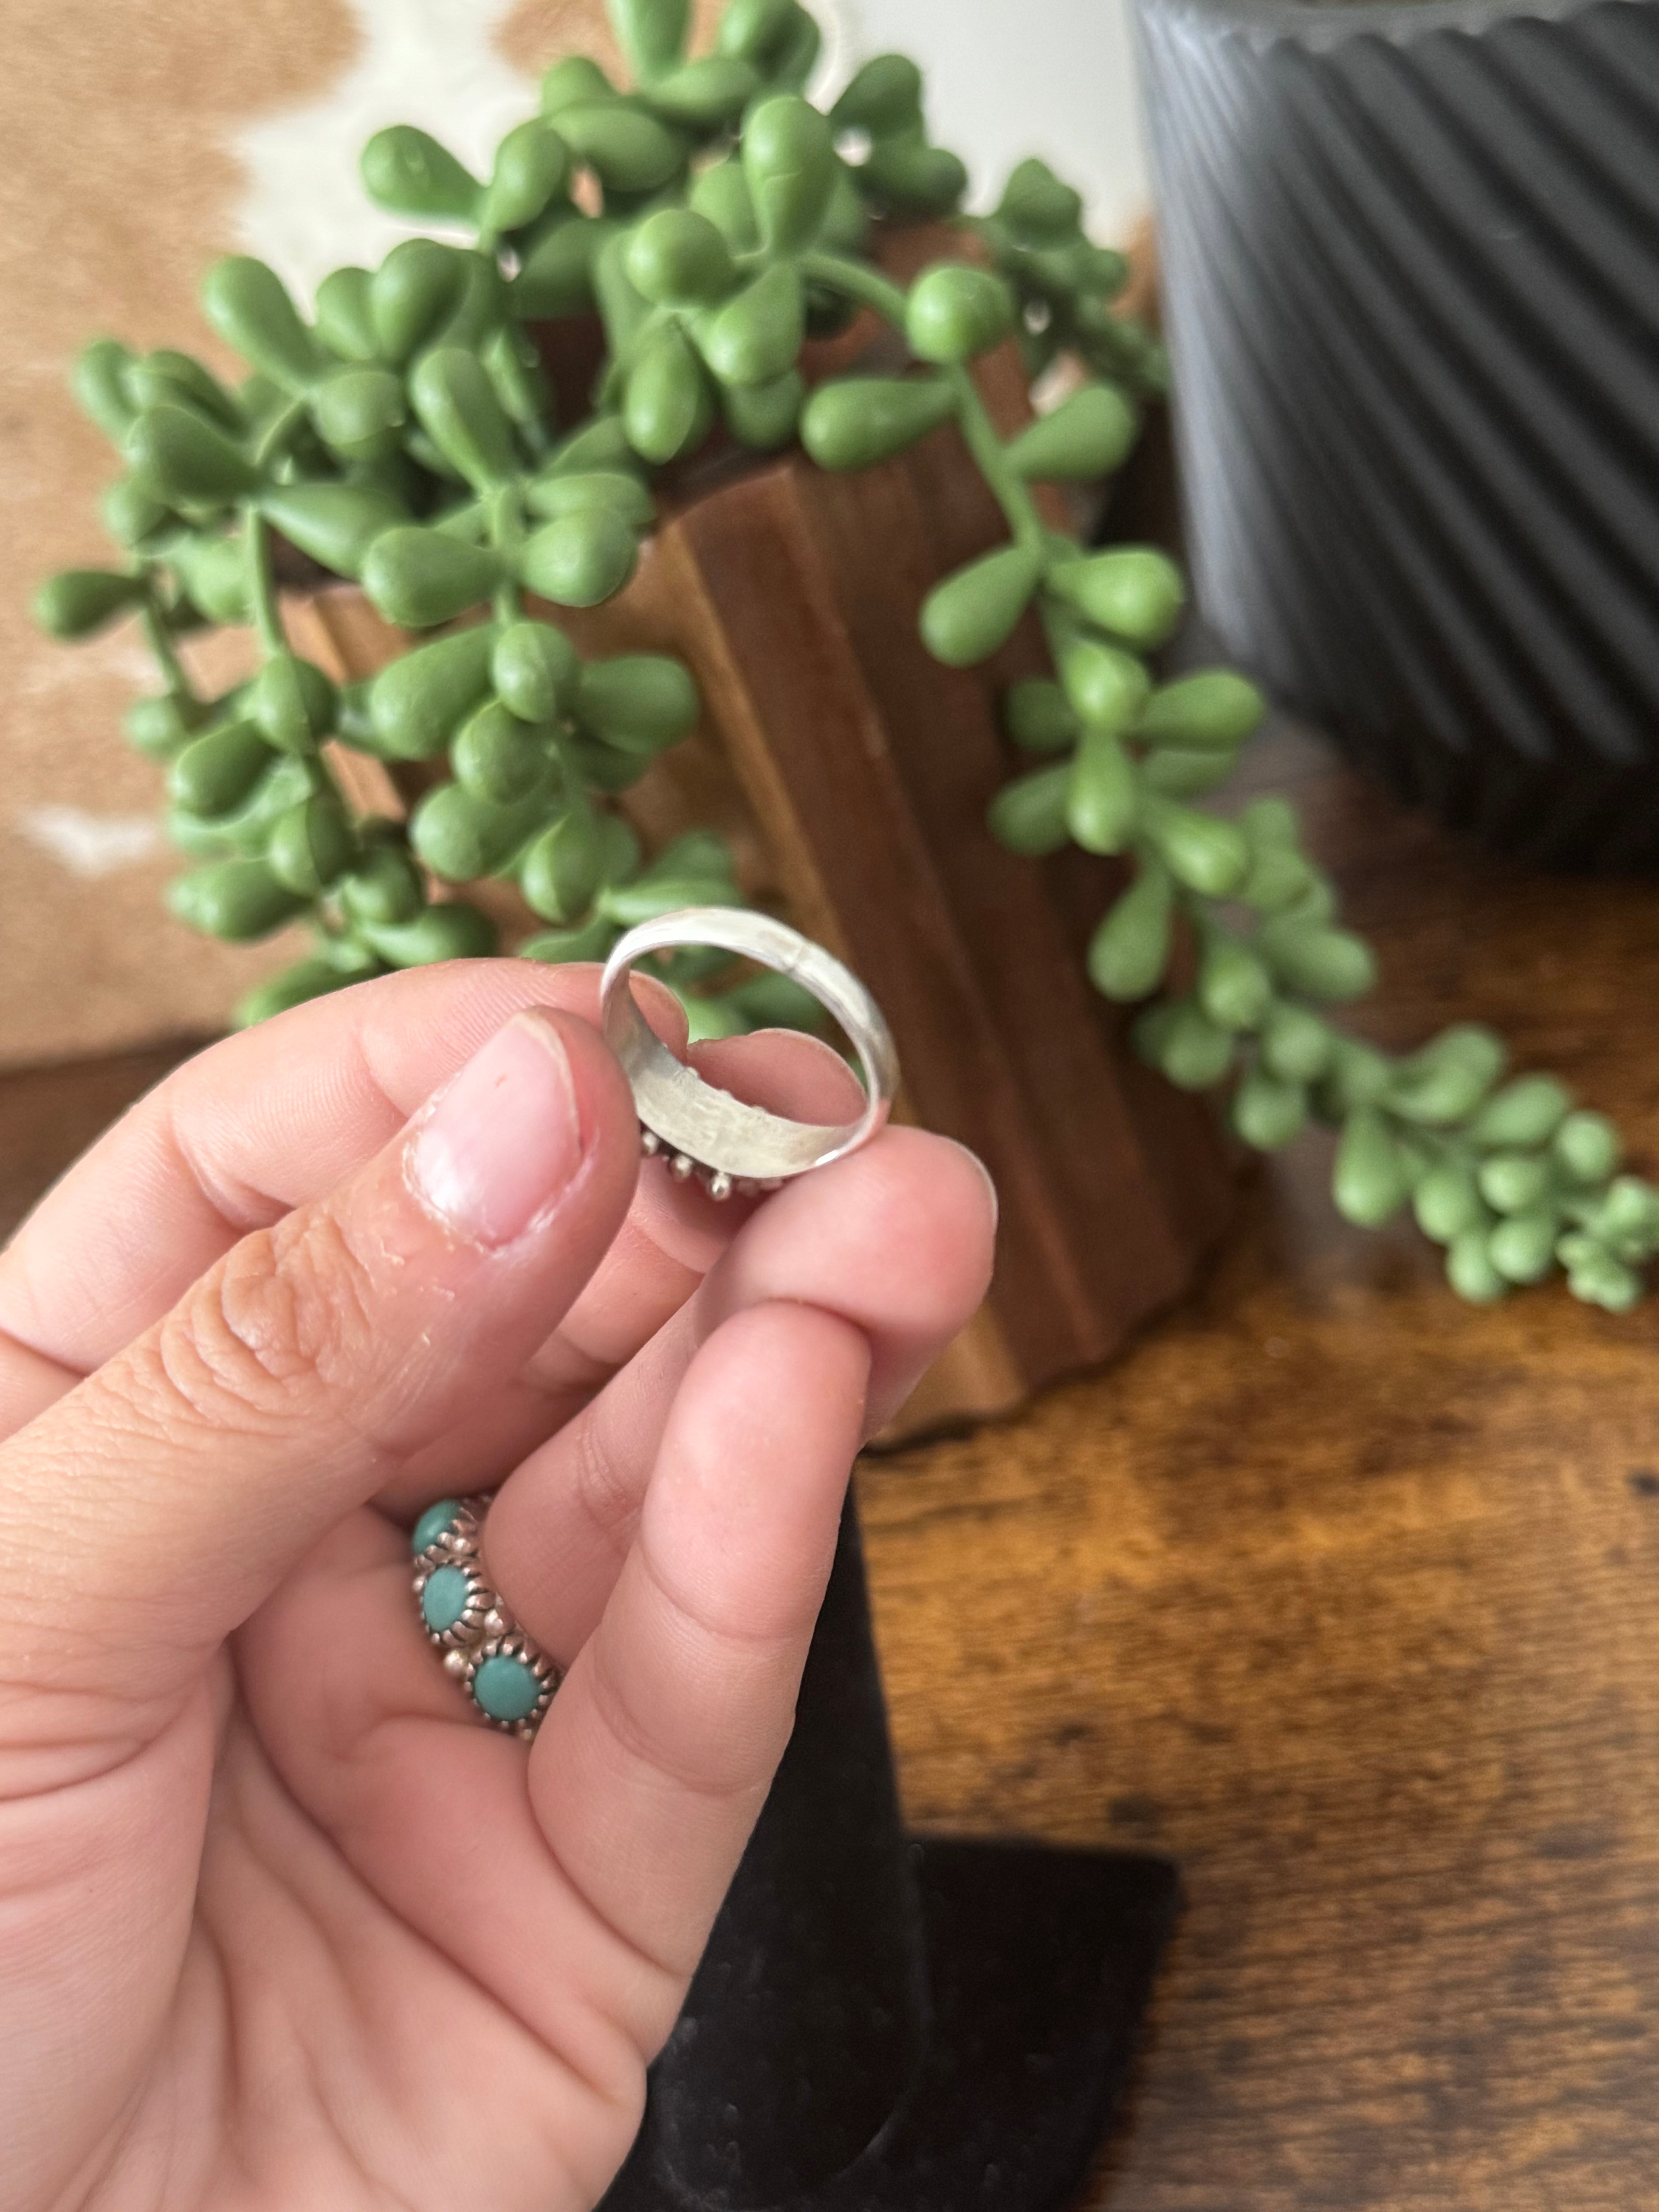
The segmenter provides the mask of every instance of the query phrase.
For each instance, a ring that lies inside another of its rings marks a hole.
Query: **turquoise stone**
[[[471,1593],[468,1577],[459,1566],[447,1565],[437,1567],[427,1580],[421,1595],[421,1613],[428,1629],[439,1634],[453,1627],[465,1611]]]
[[[472,1693],[480,1708],[491,1718],[509,1723],[526,1719],[534,1710],[541,1695],[540,1686],[530,1668],[518,1658],[495,1654],[486,1660],[478,1668],[471,1684]]]
[[[446,1498],[434,1503],[423,1512],[416,1523],[411,1537],[411,1551],[416,1557],[425,1551],[442,1533],[454,1517],[459,1509],[459,1500],[453,1498]]]

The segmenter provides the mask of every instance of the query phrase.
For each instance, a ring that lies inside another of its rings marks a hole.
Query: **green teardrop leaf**
[[[542,76],[540,90],[540,106],[544,116],[554,117],[573,106],[620,98],[605,70],[589,57],[570,54],[552,65]]]
[[[1017,435],[1007,447],[1007,459],[1019,475],[1030,481],[1084,482],[1102,478],[1119,467],[1133,448],[1139,428],[1139,414],[1129,398],[1115,386],[1096,383],[1083,387]]]
[[[266,489],[259,497],[259,508],[285,538],[325,568],[344,577],[359,578],[368,548],[382,532],[409,522],[406,511],[388,494],[343,483],[302,483]]]
[[[280,751],[302,756],[314,751],[319,739],[332,731],[337,701],[335,687],[324,671],[309,662],[283,652],[268,658],[246,693],[246,708],[268,744]]]
[[[116,340],[106,338],[90,343],[77,356],[70,379],[72,394],[84,413],[116,444],[123,442],[136,410],[125,380],[135,357],[131,349]]]
[[[733,157],[711,165],[696,177],[689,196],[688,205],[714,224],[734,254],[754,252],[761,246],[758,222],[739,159]]]
[[[1602,1182],[1617,1170],[1623,1148],[1617,1127],[1604,1115],[1584,1109],[1569,1113],[1556,1129],[1552,1142],[1553,1154],[1571,1179],[1583,1185]]]
[[[475,490],[485,492],[514,474],[516,459],[512,428],[483,365],[475,354],[455,346],[438,346],[422,355],[408,381],[410,399],[422,427],[439,450]]]
[[[996,345],[1014,329],[1015,313],[1012,295],[1005,281],[990,271],[947,261],[927,268],[911,286],[906,313],[906,335],[913,352],[922,360],[941,364],[959,364]]]
[[[564,186],[569,169],[568,151],[560,133],[543,118],[532,118],[510,130],[499,145],[479,217],[483,228],[496,235],[519,230],[538,220]]]
[[[1333,1177],[1333,1193],[1336,1206],[1346,1218],[1363,1227],[1377,1228],[1398,1210],[1408,1195],[1409,1183],[1405,1161],[1380,1112],[1364,1107],[1348,1116],[1339,1143]]]
[[[1270,1073],[1285,1081],[1304,1084],[1316,1080],[1328,1069],[1334,1042],[1330,1030],[1316,1015],[1292,1003],[1280,1002],[1274,1006],[1263,1024],[1260,1045],[1261,1060]]]
[[[1123,852],[1133,833],[1139,811],[1136,769],[1116,736],[1108,730],[1091,728],[1085,731],[1073,758],[1066,819],[1073,837],[1086,850],[1104,855]]]
[[[1231,1103],[1231,1121],[1237,1135],[1255,1151],[1277,1151],[1294,1139],[1307,1123],[1307,1103],[1304,1091],[1297,1085],[1282,1082],[1258,1069],[1251,1069],[1240,1084]]]
[[[630,282],[643,298],[659,305],[701,306],[723,299],[738,281],[731,251],[720,230],[707,217],[687,208],[664,208],[647,216],[628,240],[625,267]]]
[[[598,822],[588,806],[574,807],[555,822],[529,847],[520,867],[519,880],[524,897],[533,911],[547,921],[568,925],[587,912],[602,880],[602,847]]]
[[[1097,927],[1091,940],[1087,958],[1088,973],[1097,989],[1115,1002],[1133,1001],[1147,996],[1163,979],[1170,956],[1175,887],[1167,870],[1154,860],[1144,860],[1134,879]]]
[[[969,173],[959,158],[945,149],[927,145],[918,134],[912,138],[900,135],[875,143],[859,173],[861,189],[892,213],[910,216],[944,216],[956,209],[967,188]]]
[[[551,964],[604,961],[619,933],[617,925],[602,916],[598,916],[575,928],[548,930],[533,935],[518,946],[518,956]]]
[[[1122,732],[1133,726],[1150,690],[1151,680],[1143,662],[1121,648],[1091,637],[1075,637],[1063,646],[1059,656],[1060,680],[1072,708],[1086,726]]]
[[[1081,196],[1058,179],[1046,162],[1030,157],[1018,164],[1010,175],[996,211],[998,218],[1021,243],[1042,244],[1075,238],[1082,210]]]
[[[805,393],[805,383],[799,370],[793,368],[767,383],[745,386],[726,386],[721,394],[722,412],[732,435],[742,445],[754,451],[772,452],[789,443],[794,436]]]
[[[260,472],[233,441],[201,416],[182,406],[164,403],[146,409],[133,423],[125,444],[125,457],[138,478],[167,501],[215,506],[227,505],[260,486]]]
[[[343,808],[332,793],[320,793],[282,816],[272,828],[265,857],[277,879],[291,890],[308,899],[316,899],[338,878],[355,857],[355,841]]]
[[[251,941],[270,934],[302,911],[307,902],[283,885],[263,859],[246,858],[214,862],[187,873],[170,887],[167,901],[173,913],[190,926],[212,936],[236,942]]]
[[[616,234],[616,224],[602,218],[590,218],[573,210],[540,230],[525,253],[511,289],[514,312],[522,321],[562,319],[590,311],[594,304],[594,258],[600,247]]]
[[[535,799],[508,805],[494,805],[477,798],[457,783],[446,783],[425,794],[411,815],[409,832],[411,848],[421,862],[440,878],[452,882],[468,883],[498,872],[511,860],[535,830],[543,813],[540,801]]]
[[[434,335],[453,312],[466,277],[467,256],[459,249],[427,239],[410,239],[394,247],[369,281],[369,309],[380,356],[392,363],[402,364]]]
[[[630,654],[589,664],[580,672],[574,708],[579,723],[591,735],[624,751],[653,754],[686,737],[696,722],[701,705],[695,683],[684,665],[670,657],[653,654]]]
[[[1319,1000],[1344,1001],[1362,996],[1375,985],[1375,958],[1363,941],[1349,933],[1321,924],[1306,924],[1292,915],[1276,916],[1264,922],[1257,934],[1257,944],[1279,977],[1290,989]]]
[[[208,321],[250,364],[289,393],[301,393],[323,364],[314,343],[281,280],[265,264],[243,255],[222,258],[209,271],[202,287],[202,302]]]
[[[322,343],[342,360],[356,364],[372,364],[379,359],[380,343],[374,320],[371,302],[372,280],[368,270],[349,265],[334,270],[319,283],[315,297],[315,333]]]
[[[369,694],[369,714],[379,750],[391,758],[428,758],[443,750],[465,713],[482,696],[489,682],[490,662],[496,634],[489,624],[472,628],[405,653],[375,678]]]
[[[249,426],[239,402],[198,361],[179,351],[161,348],[130,364],[125,375],[126,391],[139,410],[161,403],[176,404],[201,414],[234,436],[242,435]]]
[[[1572,1106],[1572,1094],[1557,1079],[1542,1074],[1517,1078],[1499,1091],[1483,1108],[1470,1130],[1474,1142],[1483,1149],[1527,1147],[1547,1142]]]
[[[406,923],[420,915],[426,901],[418,873],[403,848],[385,844],[373,847],[361,857],[340,887],[343,908],[355,922],[379,927]]]
[[[1456,1025],[1399,1064],[1389,1084],[1389,1103],[1396,1115],[1426,1127],[1450,1127],[1467,1120],[1502,1073],[1507,1057],[1505,1046],[1490,1031],[1474,1025]]]
[[[1083,612],[1092,623],[1142,651],[1165,642],[1178,623],[1186,603],[1185,582],[1177,566],[1155,548],[1126,546],[1083,558],[1057,562],[1048,572],[1047,588]]]
[[[1545,1206],[1511,1216],[1496,1227],[1487,1238],[1487,1255],[1497,1272],[1511,1284],[1528,1285],[1541,1281],[1552,1270],[1559,1220],[1553,1209]]]
[[[548,786],[553,768],[545,734],[519,717],[498,698],[484,702],[463,724],[452,744],[451,758],[456,779],[468,794],[494,806],[510,806]]]
[[[358,366],[337,369],[313,386],[311,402],[313,420],[320,438],[334,453],[348,459],[379,458],[398,450],[399,432],[407,416],[402,380],[387,370],[375,367]]]
[[[641,94],[652,111],[671,123],[700,134],[735,120],[759,88],[759,77],[751,64],[736,58],[716,54],[701,58],[655,79]]]
[[[1482,1225],[1467,1230],[1453,1238],[1445,1268],[1449,1281],[1457,1295],[1471,1304],[1492,1304],[1505,1296],[1510,1286],[1503,1274],[1493,1266],[1487,1249],[1488,1231]]]
[[[68,641],[90,635],[125,612],[142,603],[147,595],[142,579],[100,570],[79,569],[61,572],[39,586],[33,601],[33,618],[40,628],[51,635]]]
[[[776,263],[714,313],[699,331],[699,345],[710,370],[724,385],[749,386],[768,382],[793,367],[804,337],[804,297],[799,273],[791,263]]]
[[[1239,1033],[1257,1030],[1273,1002],[1273,980],[1264,964],[1245,944],[1219,930],[1211,935],[1200,963],[1196,989],[1198,999],[1209,1018],[1222,1027]]]
[[[1266,702],[1257,686],[1231,671],[1216,669],[1199,672],[1158,687],[1146,702],[1135,733],[1152,744],[1230,751],[1255,731],[1266,713]],[[1288,838],[1294,843],[1296,830],[1292,820]]]
[[[893,52],[873,57],[858,70],[832,107],[830,118],[837,131],[864,131],[874,140],[918,128],[921,121],[922,80],[919,67],[908,57]]]
[[[1431,1168],[1417,1185],[1413,1195],[1413,1211],[1419,1227],[1432,1240],[1446,1245],[1471,1228],[1490,1226],[1485,1206],[1467,1162],[1446,1161]]]
[[[1002,713],[1004,727],[1016,744],[1029,751],[1054,752],[1069,749],[1080,735],[1082,726],[1060,684],[1049,678],[1029,678],[1017,681],[1004,697]]]
[[[612,27],[635,78],[650,81],[674,67],[683,55],[690,26],[689,0],[610,0],[609,12]]]
[[[937,585],[924,601],[921,617],[921,636],[933,656],[949,666],[966,667],[986,659],[1008,639],[1030,601],[1041,573],[1042,556],[1027,544],[1009,544],[981,557]]]
[[[668,323],[647,342],[627,379],[623,399],[623,418],[631,446],[646,459],[661,465],[700,443],[712,418],[712,405],[702,369],[690,345],[678,324]]]
[[[477,217],[483,189],[452,153],[428,133],[412,125],[395,125],[376,132],[363,148],[360,166],[362,182],[371,199],[387,211],[417,222],[471,222]]]
[[[580,665],[574,648],[561,631],[544,622],[522,621],[504,628],[496,640],[489,667],[493,687],[504,705],[524,722],[537,725],[550,725],[561,715],[573,697]]]
[[[471,545],[433,529],[404,525],[377,535],[363,560],[362,574],[364,590],[377,611],[391,622],[410,629],[428,629],[444,623],[489,599],[503,578],[502,562],[492,550]]]
[[[805,98],[782,94],[752,106],[746,118],[740,156],[764,245],[775,255],[799,252],[815,238],[827,210],[837,169],[830,121]]]
[[[957,395],[945,380],[931,376],[910,378],[854,377],[821,384],[811,394],[801,415],[801,440],[811,458],[823,468],[859,471],[908,449],[957,414]]]
[[[1066,762],[1017,779],[1004,786],[991,803],[986,821],[992,834],[1008,849],[1027,857],[1041,857],[1059,851],[1071,841],[1066,816],[1072,766]]]
[[[527,539],[520,552],[520,574],[528,588],[556,604],[582,607],[598,604],[620,590],[632,574],[637,557],[637,539],[629,524],[609,507],[586,507],[544,525]]]
[[[199,732],[211,711],[206,705],[185,694],[168,692],[137,699],[125,710],[123,726],[128,740],[137,750],[155,759],[168,760]]]
[[[246,801],[271,763],[271,751],[256,727],[249,721],[239,720],[190,739],[171,761],[167,780],[168,795],[174,805],[201,819],[214,821],[234,811]]]
[[[686,140],[644,109],[613,100],[561,108],[557,118],[558,131],[574,155],[593,170],[608,192],[632,195],[657,191],[678,173],[686,159]]]
[[[1150,798],[1146,803],[1146,825],[1166,866],[1178,881],[1206,897],[1225,898],[1233,893],[1245,877],[1249,863],[1249,850],[1244,836],[1233,823],[1164,801],[1153,806]]]
[[[378,953],[392,967],[404,969],[441,963],[451,959],[485,957],[495,951],[498,936],[495,924],[478,909],[463,902],[456,901],[428,907],[416,919],[404,925],[382,927],[365,925],[363,933]]]
[[[240,532],[223,536],[191,535],[175,540],[167,555],[191,604],[209,620],[224,625],[243,623],[250,619],[245,546]]]

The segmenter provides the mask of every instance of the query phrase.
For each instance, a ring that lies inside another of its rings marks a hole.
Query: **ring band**
[[[422,1513],[412,1533],[415,1597],[422,1628],[488,1723],[527,1741],[533,1737],[561,1680],[559,1670],[517,1624],[483,1576],[482,1543],[489,1498],[441,1499]]]
[[[872,996],[859,979],[823,949],[770,916],[744,909],[715,907],[683,908],[637,925],[617,942],[605,964],[601,984],[602,1032],[630,1080],[647,1153],[664,1152],[677,1179],[698,1172],[716,1200],[767,1188],[844,1157],[875,1136],[888,1119],[899,1076],[891,1033]],[[867,1098],[863,1114],[839,1126],[798,1122],[739,1101],[708,1083],[672,1054],[649,1028],[629,985],[632,964],[646,954],[685,946],[714,947],[749,959],[799,984],[839,1021],[860,1060]]]

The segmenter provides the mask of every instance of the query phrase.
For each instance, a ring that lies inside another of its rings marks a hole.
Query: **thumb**
[[[387,1148],[332,1194],[240,1242],[156,1324],[0,1449],[0,1676],[9,1686],[117,1694],[124,1702],[172,1699],[198,1674],[204,1656],[246,1618],[313,1543],[526,1363],[584,1285],[620,1227],[637,1176],[638,1128],[625,1081],[595,1031],[570,1015],[533,1011],[503,1027]]]

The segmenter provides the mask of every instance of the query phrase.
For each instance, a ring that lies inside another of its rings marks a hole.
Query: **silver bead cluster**
[[[640,1148],[644,1158],[663,1158],[672,1179],[684,1183],[695,1175],[714,1200],[720,1203],[733,1196],[749,1198],[780,1188],[780,1178],[734,1177],[726,1171],[714,1169],[683,1152],[671,1149],[656,1133],[642,1126]]]
[[[486,1495],[461,1499],[447,1523],[416,1557],[412,1583],[418,1619],[428,1641],[442,1653],[445,1669],[471,1693],[480,1666],[493,1656],[519,1660],[536,1679],[540,1694],[532,1713],[519,1721],[502,1721],[474,1703],[480,1717],[491,1726],[531,1740],[562,1678],[559,1670],[519,1626],[485,1578],[481,1556],[483,1527],[490,1500]],[[427,1622],[421,1604],[432,1574],[445,1567],[457,1569],[465,1578],[468,1596],[461,1613],[448,1627],[434,1631]]]

